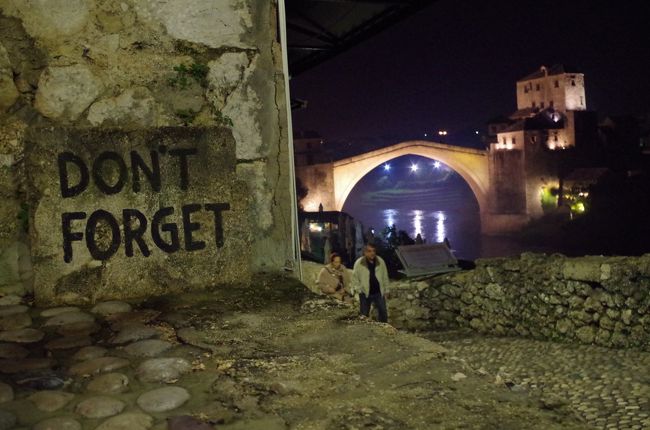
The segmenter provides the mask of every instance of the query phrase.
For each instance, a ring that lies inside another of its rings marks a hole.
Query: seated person
[[[323,267],[318,276],[316,283],[322,292],[331,297],[348,302],[352,301],[350,293],[350,276],[349,272],[341,262],[341,256],[333,252],[330,257],[330,263]]]

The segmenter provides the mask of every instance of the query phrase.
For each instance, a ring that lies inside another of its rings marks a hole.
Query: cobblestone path
[[[14,296],[0,297],[0,430],[268,430],[441,429],[581,430],[588,427],[565,408],[547,408],[536,398],[493,384],[491,377],[477,372],[436,343],[386,325],[358,319],[356,309],[310,294],[299,282],[282,277],[258,277],[254,288],[217,288],[131,303],[112,301],[85,306],[65,306],[45,309],[35,307],[27,300]]]
[[[601,429],[650,429],[650,353],[637,350],[617,350],[594,346],[512,338],[481,337],[472,334],[455,332],[432,333],[426,336],[451,350],[480,372],[486,371],[515,390],[528,391],[532,394],[539,395],[553,403],[564,404],[588,424]]]

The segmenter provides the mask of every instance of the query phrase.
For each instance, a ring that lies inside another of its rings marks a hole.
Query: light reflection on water
[[[423,218],[423,211],[419,210],[414,210],[409,213],[409,216],[413,218],[411,224],[412,228],[412,233],[410,234],[414,239],[419,233],[424,239],[422,222]]]
[[[511,239],[502,237],[481,237],[480,232],[480,220],[477,212],[470,210],[430,210],[396,209],[392,208],[366,212],[363,220],[366,228],[380,226],[375,230],[382,231],[385,226],[396,225],[397,229],[406,231],[409,236],[414,239],[418,232],[427,243],[443,242],[446,237],[451,243],[452,251],[457,258],[472,260],[481,257],[493,257],[516,256],[525,251],[542,252],[550,252],[554,251],[540,246],[522,245]]]
[[[399,211],[394,209],[387,209],[383,211],[385,226],[389,226],[389,227],[395,224],[396,223],[395,218],[399,213]]]
[[[388,226],[397,225],[398,230],[402,226],[407,225],[411,228],[407,232],[411,238],[415,239],[418,234],[430,243],[433,242],[443,242],[447,235],[447,222],[448,218],[445,211],[437,211],[427,212],[420,210],[401,211],[396,209],[386,209],[382,211],[383,215],[384,226]]]
[[[447,231],[445,223],[446,219],[445,213],[442,211],[438,211],[433,214],[437,221],[436,224],[436,228],[435,233],[437,242],[443,242],[447,236]]]

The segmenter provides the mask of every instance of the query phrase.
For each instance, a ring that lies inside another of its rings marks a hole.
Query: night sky
[[[540,65],[564,64],[585,74],[588,109],[598,111],[600,115],[650,112],[650,1],[514,1],[498,0],[486,2],[441,0],[348,51],[292,79],[291,97],[309,100],[308,108],[294,112],[294,131],[314,130],[327,139],[360,138],[384,136],[415,137],[441,129],[450,130],[446,143],[477,147],[474,130],[484,131],[486,122],[495,115],[512,113],[516,108],[515,81],[538,69]]]

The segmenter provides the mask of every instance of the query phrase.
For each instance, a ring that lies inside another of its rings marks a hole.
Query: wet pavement
[[[523,339],[479,336],[466,331],[432,332],[427,337],[439,343],[461,357],[473,368],[491,375],[509,385],[512,389],[528,392],[554,403],[564,404],[579,417],[593,427],[603,429],[650,429],[650,353],[635,349],[609,349],[604,347]]]

